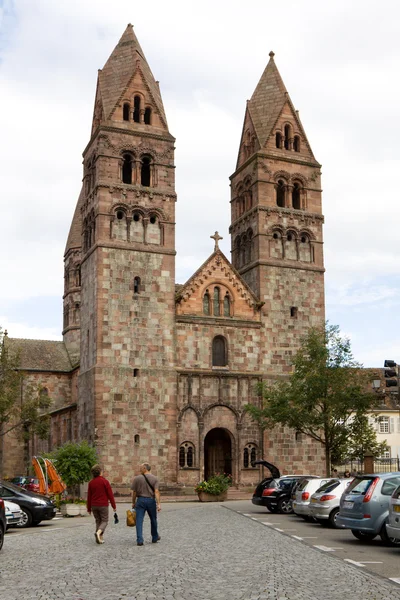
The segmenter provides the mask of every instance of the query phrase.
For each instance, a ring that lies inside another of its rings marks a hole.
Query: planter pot
[[[205,492],[198,492],[198,497],[200,502],[221,502],[226,500],[227,498],[227,491],[226,491],[218,495],[215,495],[209,494]]]
[[[69,503],[67,504],[62,504],[60,508],[61,514],[64,516],[76,516],[80,515],[80,505],[73,503]]]
[[[89,512],[88,514],[86,506],[85,504],[81,504],[77,506],[79,506],[80,512],[79,514],[82,516],[89,516]]]

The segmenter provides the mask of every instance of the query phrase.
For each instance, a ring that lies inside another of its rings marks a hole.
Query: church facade
[[[288,376],[300,340],[310,326],[324,325],[324,279],[320,166],[314,156],[301,123],[276,66],[273,54],[246,108],[236,167],[231,177],[231,261],[220,251],[218,232],[212,236],[214,251],[184,285],[175,284],[175,189],[174,138],[169,131],[160,89],[130,24],[98,76],[91,136],[83,154],[83,183],[69,233],[65,253],[64,325],[62,342],[9,339],[9,343],[21,351],[21,364],[28,382],[41,382],[52,400],[50,437],[47,441],[32,440],[29,452],[35,454],[58,446],[67,441],[85,439],[96,446],[99,458],[115,488],[125,490],[138,463],[148,461],[166,487],[190,486],[218,471],[232,474],[235,485],[250,485],[260,479],[260,469],[252,466],[253,459],[263,457],[287,473],[324,472],[323,448],[286,427],[262,432],[243,409],[247,403],[260,403],[256,384]],[[5,472],[21,472],[23,465],[17,442],[9,438]]]

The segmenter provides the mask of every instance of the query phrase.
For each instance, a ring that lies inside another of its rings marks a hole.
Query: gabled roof
[[[251,118],[261,148],[263,148],[274,130],[276,123],[280,116],[287,102],[291,109],[293,116],[301,132],[312,155],[312,151],[307,139],[305,132],[298,115],[285,86],[274,60],[274,53],[271,51],[269,55],[270,59],[251,98],[247,104],[247,109]]]
[[[61,341],[41,340],[12,338],[6,337],[5,341],[6,347],[19,354],[20,364],[20,368],[27,371],[68,372],[72,371],[72,366],[65,344]]]
[[[201,284],[209,278],[217,264],[220,268],[222,263],[226,275],[231,284],[237,291],[247,302],[251,306],[255,308],[259,308],[261,304],[259,300],[255,295],[250,288],[223,253],[218,247],[200,267],[176,293],[176,301],[178,302],[183,298],[189,298]]]
[[[168,129],[166,117],[158,84],[155,80],[141,47],[136,37],[131,24],[128,25],[120,40],[98,76],[98,91],[101,97],[105,118],[109,120],[113,112],[137,71],[140,72],[148,88],[154,102],[167,129]]]

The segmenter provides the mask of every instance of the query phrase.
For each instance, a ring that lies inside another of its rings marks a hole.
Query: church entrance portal
[[[230,435],[225,429],[219,428],[214,428],[206,435],[204,443],[204,456],[205,478],[206,480],[213,475],[217,473],[221,473],[232,474],[232,445]]]

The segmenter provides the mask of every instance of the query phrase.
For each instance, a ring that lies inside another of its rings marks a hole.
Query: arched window
[[[146,155],[142,157],[141,166],[141,185],[144,186],[149,187],[151,184],[151,157]]]
[[[180,445],[179,452],[179,464],[180,468],[190,468],[194,466],[195,462],[195,458],[194,445],[190,442],[186,442]]]
[[[292,207],[295,209],[300,210],[301,208],[300,186],[296,181],[293,186],[292,195]]]
[[[151,112],[152,112],[150,107],[146,107],[144,115],[144,122],[145,124],[150,125],[151,123]]]
[[[134,102],[133,121],[139,123],[140,121],[140,109],[141,101],[140,96],[135,96],[134,98]]]
[[[135,294],[139,294],[140,292],[140,286],[141,282],[140,277],[135,277],[133,283],[133,293]]]
[[[297,134],[294,138],[293,147],[295,152],[300,152],[300,138]]]
[[[203,313],[206,315],[210,315],[210,296],[208,290],[207,290],[203,297]]]
[[[289,148],[290,150],[291,140],[291,129],[290,125],[285,125],[284,130],[285,137],[284,140],[284,148],[288,150]]]
[[[124,103],[123,106],[123,120],[125,121],[129,121],[130,119],[130,104],[128,103]]]
[[[136,444],[140,444],[140,436],[139,434],[135,434],[134,439],[134,443]]]
[[[250,459],[251,465],[252,467],[256,459],[256,448],[253,446],[251,450]]]
[[[249,466],[249,452],[248,448],[245,448],[244,451],[243,464],[244,468],[248,468]]]
[[[275,147],[280,149],[282,146],[282,134],[280,132],[276,132],[275,141],[276,145],[277,146]]]
[[[217,336],[213,339],[212,348],[212,366],[227,366],[227,356],[226,339],[222,336]]]
[[[229,293],[227,292],[224,298],[224,315],[225,317],[229,317],[230,315],[230,300]]]
[[[278,207],[284,207],[285,205],[285,184],[283,180],[278,180],[276,188],[276,202]]]
[[[132,184],[132,156],[128,153],[124,153],[123,156],[122,175],[122,179],[123,183],[130,184]]]
[[[219,287],[215,287],[214,290],[214,299],[213,312],[214,316],[220,316],[220,291]]]

